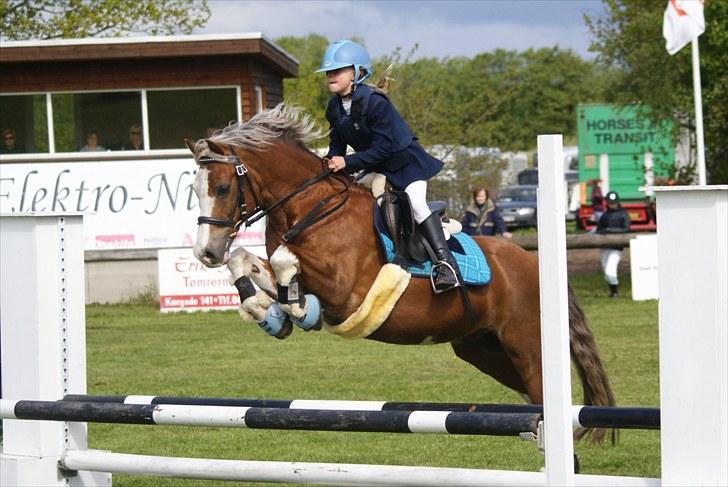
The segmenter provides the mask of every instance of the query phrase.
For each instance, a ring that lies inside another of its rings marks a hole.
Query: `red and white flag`
[[[669,54],[673,55],[699,35],[703,33],[705,29],[705,25],[703,9],[703,0],[668,0],[668,4],[664,14],[663,31],[663,36],[666,40],[666,48]]]

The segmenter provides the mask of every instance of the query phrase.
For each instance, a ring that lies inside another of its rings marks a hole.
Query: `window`
[[[141,92],[105,92],[97,93],[54,94],[52,96],[55,148],[57,152],[127,150],[131,145],[130,127],[141,127],[142,116],[141,109]]]
[[[0,129],[3,139],[0,144],[0,154],[33,153],[48,152],[48,129],[46,103],[46,97],[42,94],[35,95],[6,95],[0,96]]]
[[[0,131],[3,139],[0,143],[0,154],[41,153],[66,153],[70,152],[184,149],[184,138],[195,140],[208,136],[238,119],[240,104],[239,88],[234,87],[218,88],[146,89],[128,91],[64,93],[49,93],[30,95],[0,95]],[[265,92],[258,90],[257,104],[264,103]],[[48,120],[48,113],[52,113],[52,121]]]
[[[198,140],[209,135],[213,130],[225,127],[232,121],[237,120],[237,92],[235,88],[216,88],[210,89],[162,90],[148,90],[146,95],[149,121],[150,149],[175,149],[184,147],[184,139]]]

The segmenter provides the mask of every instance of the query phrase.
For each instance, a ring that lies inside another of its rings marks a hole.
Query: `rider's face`
[[[331,92],[340,96],[348,95],[351,92],[354,79],[354,67],[346,67],[336,70],[326,72],[327,81],[327,85],[330,91]]]

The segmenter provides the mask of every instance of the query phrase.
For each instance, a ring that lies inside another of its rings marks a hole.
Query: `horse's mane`
[[[274,108],[265,110],[256,114],[247,121],[240,123],[234,123],[214,133],[209,139],[214,142],[255,150],[264,150],[275,142],[280,141],[298,144],[305,147],[306,143],[319,139],[326,135],[303,109],[295,106],[280,103]]]

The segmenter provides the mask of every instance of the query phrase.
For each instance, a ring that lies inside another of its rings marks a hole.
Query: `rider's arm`
[[[346,151],[346,144],[338,132],[333,125],[330,125],[330,130],[329,137],[330,137],[328,154],[325,156],[328,158],[335,156],[341,156],[345,155]]]
[[[399,118],[390,102],[384,97],[372,95],[369,105],[369,112],[367,116],[367,123],[372,136],[372,141],[369,149],[346,156],[346,170],[350,173],[363,169],[372,169],[372,167],[385,161],[395,153],[401,151],[403,147],[397,147],[393,136],[394,132],[394,125]]]

